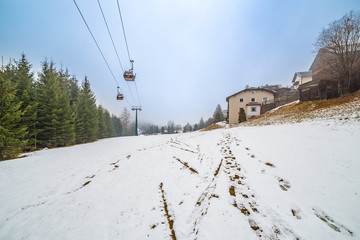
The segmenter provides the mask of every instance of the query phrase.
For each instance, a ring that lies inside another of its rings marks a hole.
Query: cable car
[[[119,91],[119,87],[117,87],[117,95],[116,99],[119,100],[123,100],[124,98],[123,93],[122,95]]]
[[[118,93],[117,96],[117,100],[123,100],[124,96],[123,98],[123,94]]]
[[[133,62],[135,61],[131,60],[130,61],[131,65],[131,69],[128,70],[130,71],[125,71],[123,75],[124,79],[127,81],[134,81],[136,76],[137,75],[133,73]]]

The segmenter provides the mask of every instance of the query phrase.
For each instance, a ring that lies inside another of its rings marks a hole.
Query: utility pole
[[[138,125],[137,112],[142,110],[141,106],[132,106],[131,110],[134,111],[136,111],[136,115],[135,128],[135,136],[138,136]]]

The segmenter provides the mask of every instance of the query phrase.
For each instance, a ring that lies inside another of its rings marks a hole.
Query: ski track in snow
[[[97,142],[60,149],[45,150],[32,153],[26,158],[10,161],[0,162],[0,239],[199,239],[357,239],[360,234],[360,211],[357,206],[360,201],[360,178],[358,172],[359,166],[360,124],[338,126],[312,123],[259,127],[243,127],[174,135],[127,137],[102,140]]]

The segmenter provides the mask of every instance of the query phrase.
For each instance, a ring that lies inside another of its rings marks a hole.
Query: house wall
[[[252,105],[254,106],[247,106],[247,119],[249,119],[253,117],[258,116],[260,115],[260,111],[261,107],[260,105],[254,105],[256,106]],[[251,108],[255,108],[256,111],[252,112],[251,109]]]
[[[274,94],[270,92],[259,89],[251,90],[253,89],[248,89],[233,96],[228,98],[229,104],[228,103],[229,109],[229,123],[238,123],[238,121],[240,108],[244,108],[244,110],[246,115],[248,117],[246,103],[247,105],[250,101],[251,103],[251,98],[255,98],[255,102],[262,103],[263,99],[263,97],[267,97],[269,102],[270,101],[274,99]],[[240,98],[243,98],[244,100],[243,102],[239,102]],[[254,93],[251,92],[254,91]]]
[[[294,82],[295,84],[295,82],[299,82],[299,84],[298,85],[294,85],[294,89],[296,89],[300,86],[299,85],[312,81],[312,76],[303,77],[297,76]]]
[[[302,77],[300,84],[302,84],[312,81],[312,76],[308,76],[306,77]]]

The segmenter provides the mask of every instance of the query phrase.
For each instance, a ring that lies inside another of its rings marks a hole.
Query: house
[[[312,80],[299,85],[297,88],[299,92],[301,102],[302,101],[310,101],[314,100],[334,98],[339,96],[339,91],[338,82],[333,70],[335,65],[337,64],[337,57],[332,53],[322,48],[318,52],[311,65],[309,70],[312,74]]]
[[[239,123],[239,113],[241,108],[243,108],[245,112],[246,118],[249,119],[260,115],[261,109],[262,104],[266,104],[268,102],[274,101],[274,92],[263,88],[249,88],[248,85],[245,89],[230,96],[225,99],[228,103],[228,116],[227,118],[229,123]]]
[[[295,73],[292,81],[294,90],[295,89],[298,89],[299,86],[308,82],[312,81],[312,71],[310,70],[311,71],[297,72]]]

